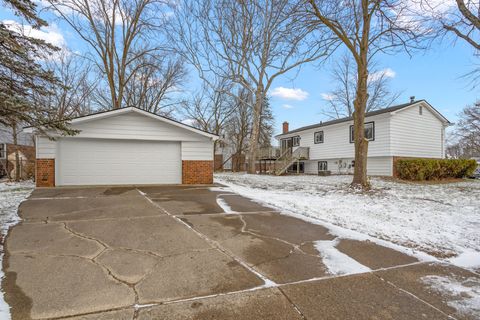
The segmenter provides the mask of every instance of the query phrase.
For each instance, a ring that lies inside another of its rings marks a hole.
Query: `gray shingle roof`
[[[344,122],[352,121],[354,117],[347,117],[328,121],[322,122],[302,127],[277,135],[276,137],[294,133],[306,130],[318,128],[327,126]],[[390,113],[410,106],[423,101],[427,103],[426,100],[419,100],[407,103],[393,106],[365,113],[365,117],[373,116],[385,113]],[[438,114],[444,118],[446,122],[451,123],[447,119],[442,116],[439,112],[432,107]]]

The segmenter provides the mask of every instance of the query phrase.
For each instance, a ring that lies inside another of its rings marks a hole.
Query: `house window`
[[[295,148],[295,146],[299,146],[300,144],[300,136],[296,136],[292,137],[292,144]]]
[[[419,106],[419,115],[423,115],[423,107],[421,106]]]
[[[374,141],[375,139],[375,127],[374,122],[369,122],[364,124],[365,136],[366,139],[370,141]],[[354,127],[352,124],[350,127],[350,143],[353,143],[354,141]]]
[[[0,159],[6,159],[6,144],[0,144]]]
[[[328,162],[326,161],[318,161],[318,171],[320,172],[329,170],[328,169]]]
[[[324,141],[324,133],[323,131],[319,131],[314,133],[314,143],[316,144],[323,143]]]
[[[298,165],[298,173],[304,173],[304,162],[295,162],[289,167],[288,172],[293,173],[297,173],[297,163]]]

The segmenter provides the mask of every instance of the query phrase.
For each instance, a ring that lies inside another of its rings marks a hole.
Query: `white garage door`
[[[56,164],[57,168],[56,180],[58,185],[104,185],[127,184],[181,184],[181,153],[180,142],[171,142],[124,140],[64,138],[59,140]]]

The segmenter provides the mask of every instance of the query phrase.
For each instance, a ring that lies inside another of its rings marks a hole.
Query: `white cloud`
[[[50,25],[46,27],[42,27],[41,29],[35,29],[28,25],[24,25],[12,20],[3,20],[2,23],[9,29],[20,33],[33,38],[44,40],[49,43],[55,46],[60,47],[66,47],[66,42],[62,34],[58,28],[55,24]]]
[[[283,103],[282,108],[287,109],[291,109],[295,107],[289,104],[284,104]]]
[[[302,101],[306,99],[307,98],[309,94],[305,91],[301,89],[288,88],[282,87],[277,87],[277,88],[272,89],[271,96],[279,97],[283,99],[292,100]]]
[[[191,126],[193,126],[195,123],[196,122],[195,119],[188,118],[190,119],[186,119],[180,122],[183,122],[181,123]]]
[[[326,93],[322,93],[321,95],[322,99],[329,101],[330,101],[334,100],[335,96],[336,95]]]
[[[396,76],[396,72],[390,68],[386,68],[386,69],[381,70],[373,73],[369,75],[369,80],[372,81],[376,81],[380,79],[381,78],[393,78]]]

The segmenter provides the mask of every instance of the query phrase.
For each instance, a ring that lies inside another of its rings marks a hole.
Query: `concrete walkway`
[[[5,245],[3,290],[14,319],[297,319],[475,319],[475,314],[453,307],[460,297],[433,289],[421,280],[428,276],[450,277],[461,283],[480,280],[479,274],[447,265],[421,262],[415,258],[373,243],[335,238],[326,228],[284,215],[235,194],[208,187],[163,186],[131,188],[77,188],[37,189],[18,211],[24,221],[10,230]],[[329,272],[328,265],[315,248],[314,241],[335,240],[337,250],[372,270],[360,274],[336,276]]]

